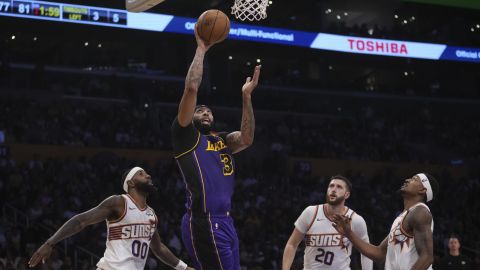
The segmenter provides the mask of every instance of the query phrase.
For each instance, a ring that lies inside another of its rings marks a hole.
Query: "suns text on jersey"
[[[122,239],[137,238],[146,238],[151,239],[154,233],[155,229],[155,225],[149,224],[130,224],[122,227],[121,236]]]
[[[313,235],[306,235],[305,240],[306,246],[317,247],[324,247],[341,246],[342,244],[342,236],[339,234],[317,234]]]

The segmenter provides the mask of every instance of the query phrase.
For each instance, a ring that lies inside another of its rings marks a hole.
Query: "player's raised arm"
[[[351,220],[347,217],[336,214],[333,219],[335,223],[333,225],[336,230],[341,234],[348,238],[352,243],[359,251],[359,252],[373,260],[381,262],[385,260],[386,255],[387,251],[387,245],[388,237],[385,238],[379,246],[373,245],[363,240],[358,236],[351,230],[351,223],[350,225]]]
[[[75,216],[70,219],[34,253],[28,263],[30,267],[35,267],[40,261],[45,262],[45,260],[49,258],[53,247],[62,240],[76,234],[89,225],[98,223],[107,219],[113,219],[120,216],[123,213],[125,205],[124,200],[121,196],[111,196],[103,201],[96,207]]]
[[[178,114],[178,121],[181,127],[185,127],[191,124],[195,108],[197,101],[197,94],[202,80],[203,72],[204,57],[209,48],[213,45],[211,44],[207,45],[199,36],[197,32],[197,25],[195,25],[195,34],[197,45],[197,47],[194,58],[191,64],[186,77],[185,82],[185,88],[179,105]]]
[[[251,94],[258,84],[260,73],[261,65],[256,66],[252,79],[251,77],[247,77],[246,81],[242,88],[242,93],[243,105],[241,126],[240,131],[236,131],[231,133],[227,135],[226,140],[227,146],[231,149],[233,153],[237,153],[247,148],[252,144],[254,139],[255,123],[253,108],[251,100]]]
[[[412,270],[421,270],[428,269],[431,264],[432,264],[434,259],[433,254],[433,242],[431,225],[432,221],[432,217],[430,212],[426,208],[422,207],[415,207],[410,213],[410,217],[408,220],[411,225],[413,229],[415,246],[418,253],[418,258],[414,265],[412,266]]]

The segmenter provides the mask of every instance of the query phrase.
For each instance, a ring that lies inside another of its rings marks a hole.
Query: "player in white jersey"
[[[433,257],[433,219],[429,209],[424,202],[430,202],[438,193],[438,183],[431,175],[420,173],[406,180],[399,191],[403,198],[404,208],[403,212],[396,218],[391,228],[389,235],[383,240],[379,246],[375,246],[363,241],[354,234],[350,228],[350,219],[339,215],[334,216],[335,226],[338,231],[349,238],[353,245],[359,249],[361,253],[376,261],[385,261],[385,270],[419,270],[432,269]]]
[[[332,225],[332,219],[334,214],[340,214],[352,219],[352,230],[360,238],[368,242],[369,240],[366,224],[363,218],[352,210],[345,206],[345,200],[349,198],[352,186],[350,181],[346,178],[342,176],[333,176],[330,181],[326,195],[326,204],[312,206],[308,206],[302,213],[295,223],[295,227],[285,247],[283,256],[282,269],[286,270],[290,269],[294,259],[296,251],[300,242],[305,238],[304,265],[303,269],[308,270],[324,269],[339,270],[350,269],[350,257],[352,250],[352,246],[347,238],[342,236]],[[371,270],[373,262],[362,255],[361,262],[363,270]]]
[[[177,270],[193,270],[175,256],[162,242],[156,229],[158,220],[153,209],[146,204],[147,197],[149,193],[156,191],[150,176],[139,166],[126,171],[122,179],[123,188],[127,194],[110,196],[96,207],[75,216],[70,219],[33,254],[29,262],[29,267],[34,267],[40,262],[45,262],[49,257],[53,248],[58,242],[79,232],[87,226],[106,220],[108,231],[105,254],[97,264],[97,269],[110,270],[139,270],[144,268],[148,255],[149,247],[156,257],[166,264]]]

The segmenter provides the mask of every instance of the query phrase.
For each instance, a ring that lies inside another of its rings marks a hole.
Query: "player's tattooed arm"
[[[73,217],[64,224],[47,242],[53,245],[66,238],[75,234],[79,232],[89,225],[98,223],[107,219],[115,219],[115,217],[119,217],[123,212],[125,204],[123,196],[118,195],[107,198],[103,201],[97,206],[85,212],[79,214]]]
[[[233,153],[237,153],[247,148],[253,143],[255,126],[255,120],[253,112],[253,108],[250,100],[248,101],[244,101],[242,118],[241,127],[241,131],[236,131],[231,133],[226,136],[226,142],[227,146],[231,149]]]
[[[413,266],[412,270],[428,269],[428,268],[433,262],[433,240],[431,227],[432,219],[431,213],[427,209],[423,207],[417,207],[410,212],[410,216],[408,219],[409,227],[413,228],[413,232],[415,244],[419,257]]]
[[[233,153],[237,153],[245,149],[250,146],[253,142],[254,138],[255,124],[255,120],[251,98],[251,94],[258,84],[260,73],[261,66],[256,66],[254,73],[253,78],[249,77],[247,78],[245,83],[242,88],[243,107],[242,114],[242,118],[240,131],[233,132],[227,135],[227,146],[231,149]]]
[[[195,28],[195,35],[197,42],[197,47],[194,58],[191,64],[186,77],[185,84],[185,88],[179,105],[178,116],[178,121],[181,127],[185,127],[191,124],[197,100],[197,95],[199,87],[200,87],[203,75],[203,70],[204,58],[206,53],[211,45],[206,45],[201,39],[198,35],[196,27]]]
[[[111,196],[103,201],[96,207],[75,216],[70,219],[33,254],[28,266],[33,267],[41,261],[43,262],[48,259],[55,244],[56,244],[62,240],[76,234],[82,230],[87,226],[93,224],[98,223],[106,219],[114,219],[120,217],[124,210],[125,204],[124,200],[122,196]]]

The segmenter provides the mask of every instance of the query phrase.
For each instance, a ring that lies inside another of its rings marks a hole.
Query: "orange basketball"
[[[228,17],[222,11],[214,9],[206,11],[199,16],[197,23],[197,28],[198,34],[202,40],[209,44],[218,43],[226,39],[229,33],[230,27],[230,22]]]

